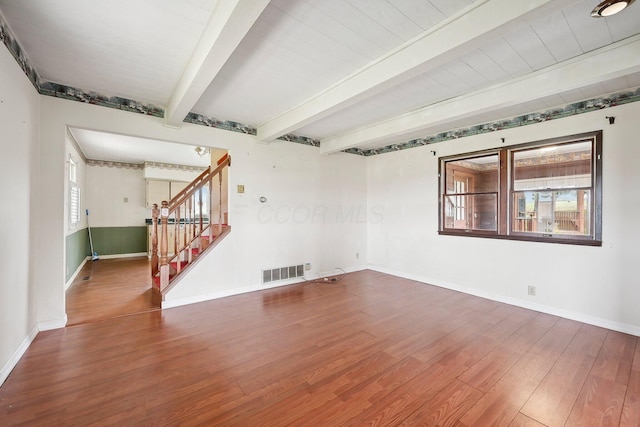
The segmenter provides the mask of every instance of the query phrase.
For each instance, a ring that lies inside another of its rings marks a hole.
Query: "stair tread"
[[[177,276],[183,272],[191,264],[193,264],[200,255],[205,253],[208,249],[216,246],[218,238],[225,236],[230,228],[226,225],[223,225],[222,233],[213,235],[209,243],[209,235],[200,235],[200,247],[191,248],[191,263],[187,260],[180,261],[180,272],[177,272],[178,265],[178,261],[173,261],[169,263],[169,284]],[[161,286],[160,281],[160,272],[158,271],[155,276],[152,277],[153,287],[159,290]],[[189,248],[187,248],[182,251],[187,255]]]

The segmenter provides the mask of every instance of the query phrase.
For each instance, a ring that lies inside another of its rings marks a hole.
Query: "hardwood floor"
[[[72,325],[102,320],[114,317],[160,309],[160,300],[159,295],[151,290],[151,281],[148,258],[144,257],[131,258],[103,259],[96,261],[88,261],[83,267],[69,288],[66,293],[66,311],[68,319],[67,325]]]
[[[0,390],[0,418],[2,425],[84,425],[323,426],[579,426],[640,426],[640,342],[636,337],[371,271],[351,273],[339,282],[307,283],[262,291],[161,311],[152,311],[40,333]]]

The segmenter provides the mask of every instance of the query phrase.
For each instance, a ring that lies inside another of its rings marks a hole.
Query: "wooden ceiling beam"
[[[182,124],[183,120],[197,102],[259,17],[268,4],[270,0],[226,0],[218,1],[212,13],[208,23],[185,69],[181,78],[172,95],[165,112],[165,125],[173,127],[178,127]]]
[[[357,71],[353,74],[292,109],[269,121],[258,126],[257,135],[260,140],[267,142],[328,116],[367,98],[402,83],[427,71],[443,65],[464,53],[479,47],[488,40],[496,38],[551,9],[564,8],[577,0],[531,0],[527,1],[499,0],[480,0],[474,2],[467,8]]]
[[[459,120],[537,100],[556,94],[600,83],[633,73],[640,72],[640,35],[638,35],[524,76],[489,88],[464,95],[388,119],[382,122],[348,132],[338,136],[321,140],[320,151],[326,155],[364,144],[382,144],[429,127],[440,126]]]

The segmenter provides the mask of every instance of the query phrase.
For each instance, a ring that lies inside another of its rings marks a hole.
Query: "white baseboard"
[[[38,322],[38,331],[44,331],[63,328],[65,327],[68,320],[66,312],[62,319],[58,319]]]
[[[640,327],[633,325],[617,322],[592,316],[582,313],[534,303],[510,297],[500,295],[496,295],[476,289],[470,288],[447,282],[440,282],[421,276],[402,272],[377,266],[371,266],[367,267],[371,270],[404,278],[411,280],[452,290],[479,297],[527,309],[552,315],[600,327],[640,337]]]
[[[0,371],[0,386],[3,384],[24,354],[28,348],[35,338],[39,331],[37,324],[31,330],[5,364]]]
[[[166,301],[162,301],[162,309],[166,309],[191,304],[237,295],[252,292],[303,283],[310,280],[316,280],[320,278],[339,275],[343,272],[348,273],[363,270],[369,268],[366,266],[359,266],[357,267],[347,267],[343,269],[337,269],[322,273],[314,274],[314,277],[298,278],[273,282],[266,284],[262,284],[239,288],[235,288],[212,293]]]
[[[230,289],[206,294],[189,297],[166,301],[162,301],[162,309],[172,308],[221,298],[252,292],[286,286],[302,282],[303,280],[293,279],[291,280],[286,280],[275,283],[271,283],[266,285],[261,284],[261,285]]]
[[[106,255],[102,255],[98,254],[98,258],[101,259],[110,259],[125,258],[144,257],[148,257],[148,253],[146,252],[141,252],[139,253],[115,254]],[[90,260],[93,258],[89,255],[86,259]]]
[[[369,266],[357,266],[354,267],[337,268],[333,270],[326,271],[318,273],[314,273],[310,275],[305,274],[304,279],[307,280],[315,280],[322,279],[326,277],[335,276],[339,276],[344,273],[348,273],[365,270]]]
[[[65,284],[64,288],[65,292],[66,292],[73,282],[79,273],[86,263],[92,257],[88,257],[83,260],[83,261],[78,267],[67,282]]]
[[[63,319],[38,322],[29,332],[12,355],[5,364],[0,371],[0,387],[3,384],[33,341],[39,332],[55,329],[64,328],[67,322],[67,316],[65,313]]]

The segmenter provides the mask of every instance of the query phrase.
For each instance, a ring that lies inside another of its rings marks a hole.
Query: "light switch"
[[[245,192],[245,188],[244,185],[237,185],[237,193],[243,193]]]

